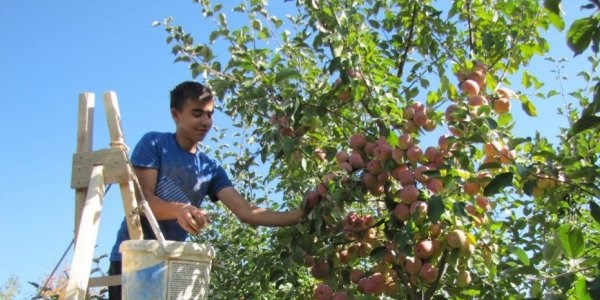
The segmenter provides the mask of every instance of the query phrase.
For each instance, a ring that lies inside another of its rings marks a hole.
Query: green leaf
[[[484,189],[484,196],[490,196],[499,193],[502,188],[513,185],[512,184],[513,178],[513,173],[509,172],[505,172],[507,173],[502,173],[497,175],[490,183],[488,183]]]
[[[522,75],[521,82],[521,83],[523,86],[523,87],[527,88],[531,87],[532,83],[531,80],[532,82],[529,72],[525,71],[524,71]]]
[[[575,227],[570,224],[562,224],[557,230],[555,234],[559,245],[567,257],[571,258],[575,258],[582,254],[584,250],[584,239],[583,234],[579,228]]]
[[[562,32],[564,30],[565,26],[565,22],[561,15],[555,14],[549,14],[548,17],[548,19],[552,25]]]
[[[375,248],[371,251],[370,256],[372,258],[377,261],[378,261],[382,260],[385,256],[387,252],[387,248],[385,246],[382,246]]]
[[[442,214],[443,214],[445,210],[445,206],[444,205],[443,200],[439,195],[435,195],[430,198],[428,202],[428,210],[427,212],[429,220],[433,223],[434,223],[438,222]]]
[[[590,294],[593,299],[600,299],[600,275],[597,275],[595,279],[588,283],[588,290]]]
[[[585,277],[581,276],[579,276],[579,277],[575,283],[574,289],[574,293],[575,299],[580,300],[593,300],[593,298],[591,298],[587,288],[587,283]]]
[[[532,102],[527,98],[525,97],[521,97],[522,103],[522,108],[527,115],[531,117],[534,117],[538,115],[537,112],[536,108]]]
[[[596,127],[600,125],[600,117],[595,116],[591,115],[585,115],[575,122],[569,131],[567,135],[568,139],[588,129],[591,129]]]
[[[569,293],[568,292],[571,288],[576,277],[575,274],[571,273],[566,273],[561,276],[558,276],[556,279],[557,284],[562,290],[565,295]]]
[[[530,261],[527,254],[523,249],[519,248],[513,248],[511,252],[517,257],[524,266],[528,266],[530,265]]]
[[[560,251],[559,246],[558,248],[554,239],[548,239],[544,244],[544,246],[542,252],[544,260],[551,262],[555,260],[555,259],[559,257]]]
[[[276,82],[280,82],[289,79],[300,78],[300,74],[298,70],[296,69],[285,69],[276,74]]]
[[[596,222],[600,223],[600,206],[592,200],[590,200],[589,203],[590,208],[590,212],[593,218]]]
[[[593,17],[584,18],[575,20],[569,29],[567,33],[567,43],[569,47],[576,55],[580,54],[587,49],[590,44],[595,31],[597,26],[597,22]]]
[[[588,105],[582,112],[582,116],[588,115],[592,115],[600,111],[600,80],[596,85],[594,89],[594,97],[593,102]]]
[[[555,14],[560,15],[561,12],[560,5],[561,0],[544,0],[544,7],[550,11]]]

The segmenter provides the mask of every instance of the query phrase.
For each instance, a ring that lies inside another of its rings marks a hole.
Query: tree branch
[[[413,4],[414,5],[413,10],[412,17],[407,40],[406,46],[402,55],[398,66],[398,70],[397,77],[401,78],[403,74],[404,65],[407,59],[408,53],[410,49],[412,46],[412,42],[414,35],[414,29],[416,22],[416,18],[418,11],[418,6],[417,1],[414,1]]]
[[[445,250],[442,255],[438,263],[438,272],[437,277],[433,284],[427,289],[423,298],[425,300],[432,299],[433,295],[438,288],[440,280],[442,276],[446,271],[447,265],[446,261],[448,256],[449,251]]]

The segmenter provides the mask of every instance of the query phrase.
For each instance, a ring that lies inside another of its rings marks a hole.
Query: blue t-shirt
[[[207,194],[213,202],[218,200],[216,194],[222,189],[232,185],[224,169],[204,154],[198,151],[194,154],[188,152],[181,148],[177,142],[174,133],[166,133],[150,132],[143,136],[132,152],[131,161],[133,167],[158,169],[158,174],[155,195],[166,201],[192,204],[199,207]],[[185,241],[188,235],[186,231],[174,220],[157,221],[166,240]],[[111,252],[110,261],[121,261],[119,247],[122,241],[130,239],[125,219],[118,230],[116,242]],[[141,218],[142,227],[145,239],[152,239],[156,238],[149,223],[146,218]]]

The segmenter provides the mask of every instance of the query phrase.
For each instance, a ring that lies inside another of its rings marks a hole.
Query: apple
[[[423,279],[423,281],[429,284],[431,284],[436,281],[438,269],[430,263],[426,263],[424,264],[423,264],[419,272],[419,276]]]
[[[279,119],[279,124],[283,127],[289,127],[289,118],[286,116],[281,116]]]
[[[352,97],[352,95],[349,89],[345,89],[338,92],[338,99],[343,103],[348,102]]]
[[[415,133],[418,131],[419,127],[415,124],[413,120],[406,120],[403,125],[402,131],[404,132],[402,133]]]
[[[314,265],[311,268],[311,272],[312,276],[318,279],[324,279],[329,275],[330,269],[330,263],[326,260],[317,260],[319,261],[315,261]]]
[[[413,120],[414,124],[420,127],[424,126],[427,122],[429,119],[425,111],[423,110],[418,110],[420,111],[415,111],[415,113],[413,117]]]
[[[473,196],[479,194],[481,191],[481,186],[479,183],[475,182],[466,182],[463,186],[463,191],[467,194]]]
[[[441,227],[439,223],[431,223],[428,230],[431,237],[434,238],[438,238],[441,234]]]
[[[368,188],[374,188],[376,187],[378,183],[377,180],[377,176],[371,173],[367,172],[365,172],[362,176],[361,181],[363,185],[364,186]]]
[[[359,282],[359,280],[365,277],[365,273],[363,270],[357,269],[353,269],[350,273],[350,278],[351,282],[355,283],[355,284]]]
[[[475,200],[477,205],[484,211],[486,212],[491,210],[491,203],[490,199],[484,196],[480,195],[478,195]]]
[[[269,119],[269,123],[272,125],[276,125],[279,124],[279,120],[276,114],[272,114]]]
[[[415,255],[422,259],[426,259],[430,257],[431,256],[433,252],[432,253],[433,248],[431,240],[422,240],[416,243],[415,248]]]
[[[441,255],[442,251],[442,245],[440,240],[438,239],[432,239],[432,253],[431,258],[439,257]]]
[[[398,148],[402,150],[406,150],[410,147],[411,147],[413,143],[411,135],[407,133],[403,133],[398,139]]]
[[[389,143],[385,142],[383,143],[379,143],[374,150],[374,154],[376,159],[381,161],[384,162],[388,160],[392,157],[392,154],[393,150]]]
[[[283,137],[292,137],[294,136],[294,132],[292,128],[288,127],[281,127],[280,130],[280,135]]]
[[[332,300],[345,300],[349,299],[348,292],[346,291],[337,291],[333,296]]]
[[[448,245],[453,248],[462,248],[462,246],[466,243],[467,239],[466,235],[462,230],[458,229],[455,229],[448,233],[447,240]]]
[[[467,241],[467,242],[464,243],[460,249],[460,254],[463,256],[467,257],[471,257],[475,252],[475,245],[472,244]]]
[[[427,184],[427,188],[434,194],[438,194],[442,192],[444,189],[444,185],[442,181],[438,178],[432,178]]]
[[[392,172],[393,177],[397,180],[402,184],[402,186],[410,185],[414,185],[415,183],[415,177],[413,171],[404,166],[403,167],[399,167],[395,168]]]
[[[399,193],[400,198],[402,202],[403,203],[409,205],[416,201],[417,200],[419,195],[419,191],[417,187],[414,185],[405,185],[407,186],[403,186]]]
[[[304,256],[304,265],[307,267],[311,267],[313,266],[315,261],[313,256],[308,254]]]
[[[376,175],[384,171],[383,164],[380,160],[374,159],[368,162],[366,167],[368,172],[373,174]]]
[[[456,115],[458,108],[459,107],[455,104],[452,104],[448,105],[445,111],[445,115],[446,119],[448,122],[452,122],[457,120]]]
[[[333,297],[333,291],[329,285],[323,283],[319,283],[315,288],[314,291],[314,298],[317,300],[331,300]]]
[[[392,159],[395,163],[400,165],[401,164],[404,162],[404,157],[405,153],[404,150],[403,150],[399,148],[395,148],[392,150],[391,157]]]
[[[516,151],[514,149],[510,151],[508,147],[504,147],[500,149],[499,157],[502,164],[507,164],[511,163],[514,159],[516,155]]]
[[[352,165],[348,162],[344,162],[340,164],[340,167],[348,172],[352,172],[354,169]]]
[[[324,162],[326,161],[326,152],[321,149],[317,148],[314,152],[318,159]]]
[[[471,283],[471,275],[469,271],[463,270],[459,272],[458,273],[456,277],[458,287],[462,287],[463,288],[467,286]]]
[[[419,146],[418,145],[414,145],[407,149],[407,151],[406,154],[409,161],[414,164],[418,162],[423,156],[423,152]]]
[[[502,146],[499,142],[495,141],[493,141],[485,144],[483,149],[486,156],[491,157],[495,156],[500,153],[499,152],[502,147]]]
[[[486,79],[485,71],[479,70],[475,70],[469,74],[468,78],[476,82],[480,88],[480,89],[485,87]]]
[[[493,110],[498,114],[503,114],[509,112],[511,108],[511,103],[509,99],[507,98],[497,98],[493,103]]]
[[[384,170],[384,171],[378,174],[377,175],[377,180],[378,184],[383,186],[389,179],[390,177],[390,172],[386,170]]]
[[[377,144],[376,143],[368,142],[365,145],[363,151],[364,149],[365,154],[369,156],[373,156],[374,155],[374,151],[377,146]]]
[[[357,133],[350,137],[350,139],[349,143],[351,148],[354,149],[362,150],[366,143],[367,143],[367,139],[363,134]]]
[[[467,79],[461,83],[460,88],[467,96],[473,96],[478,95],[480,91],[480,87],[478,83],[474,80],[470,79]]]
[[[403,111],[403,118],[406,120],[412,120],[415,113],[415,112],[414,108],[410,107],[405,107]]]
[[[407,273],[415,275],[415,274],[419,274],[420,271],[422,266],[422,262],[420,258],[416,257],[407,257],[405,263],[405,269]]]
[[[361,169],[365,167],[366,165],[364,161],[360,152],[353,152],[349,157],[349,162],[354,169]]]
[[[488,103],[488,101],[486,97],[481,95],[474,95],[476,96],[472,96],[468,97],[468,104],[471,106],[479,107],[480,106],[487,105]]]
[[[496,94],[501,98],[503,98],[510,99],[514,97],[515,93],[511,90],[507,88],[501,87],[496,90]]]
[[[394,281],[386,281],[384,289],[384,294],[388,296],[388,297],[392,297],[396,295],[398,293],[399,289],[398,284]]]
[[[308,208],[313,208],[319,202],[320,198],[320,194],[316,191],[310,191],[305,195],[305,199],[304,200]]]
[[[350,156],[346,151],[342,150],[343,151],[338,151],[335,156],[335,158],[338,164],[343,164],[341,163],[346,162],[348,161]]]
[[[420,165],[422,166],[419,166],[415,169],[414,174],[415,180],[416,180],[421,183],[425,184],[430,181],[430,177],[425,174],[426,172],[431,170],[431,167],[424,165]]]
[[[402,221],[407,221],[410,216],[410,207],[407,205],[402,203],[395,205],[393,212],[395,217]]]

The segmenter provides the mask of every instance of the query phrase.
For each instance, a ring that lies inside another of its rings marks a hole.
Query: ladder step
[[[121,275],[108,275],[110,276],[96,277],[90,277],[88,283],[88,287],[112,286],[121,285]]]

